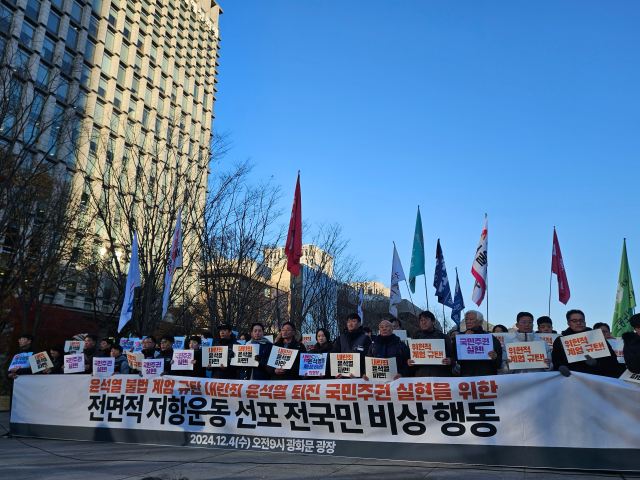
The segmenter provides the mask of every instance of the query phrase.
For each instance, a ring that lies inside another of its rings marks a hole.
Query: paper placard
[[[410,358],[414,360],[415,364],[429,364],[442,365],[442,361],[445,357],[445,341],[442,339],[416,339],[418,340],[409,339],[408,342],[411,356]]]
[[[26,352],[24,353],[16,354],[13,358],[8,370],[15,368],[25,368],[30,366],[29,358],[33,352]]]
[[[137,338],[121,338],[120,343],[123,349],[124,354],[125,353],[131,351],[134,347],[135,346],[135,342],[140,341],[141,343],[141,339]]]
[[[315,345],[315,343],[311,341],[312,342],[305,342],[305,345],[307,352],[310,352],[313,348]]]
[[[172,347],[175,350],[181,350],[186,347],[185,346],[185,337],[183,336],[181,337],[174,337],[174,343]]]
[[[68,374],[84,372],[85,363],[84,354],[71,354],[69,355],[64,355],[64,374]]]
[[[94,376],[110,376],[114,374],[115,364],[115,358],[109,357],[93,357],[93,372]]]
[[[406,330],[394,330],[393,333],[394,334],[402,341],[406,344],[408,339],[407,332]]]
[[[303,353],[301,355],[300,362],[299,375],[302,376],[307,375],[307,377],[317,377],[325,375],[327,354],[315,354]]]
[[[135,340],[133,346],[133,352],[136,353],[141,353],[143,348],[142,341],[143,340]]]
[[[239,344],[244,345],[246,344],[246,341],[244,340],[236,340]]]
[[[159,358],[152,359],[144,359],[142,362],[142,370],[143,377],[150,377],[159,376],[163,372],[165,359]]]
[[[551,350],[552,352],[553,350],[553,344],[556,338],[560,336],[560,334],[554,333],[535,333],[536,337],[541,339],[545,341],[549,346]]]
[[[259,353],[259,344],[238,345],[234,344],[233,347],[234,356],[231,360],[231,365],[236,366],[252,367],[256,367],[260,364],[254,359]]]
[[[459,360],[486,360],[490,359],[488,352],[493,350],[493,334],[460,334],[455,337],[456,339],[457,355]]]
[[[28,357],[30,366],[31,366],[32,373],[36,373],[40,371],[44,370],[48,368],[53,368],[53,364],[47,352],[39,352]]]
[[[620,379],[628,382],[639,383],[640,385],[640,374],[636,374],[631,372],[627,369],[619,378]]]
[[[142,368],[142,363],[144,359],[144,355],[141,353],[137,353],[127,352],[126,355],[127,357],[127,361],[130,367],[130,368],[135,369],[140,371]]]
[[[561,341],[566,355],[568,363],[572,363],[586,360],[585,355],[589,355],[593,358],[601,358],[611,355],[603,334],[600,328],[571,335],[561,337]]]
[[[209,364],[213,367],[219,367],[222,365],[227,366],[228,356],[228,346],[209,346],[203,347],[202,358],[202,366],[207,368]]]
[[[615,352],[618,360],[618,363],[620,363],[624,364],[625,362],[623,350],[624,346],[624,341],[620,338],[616,338],[612,339],[607,339],[608,342],[611,346]]]
[[[201,348],[212,346],[213,340],[212,338],[202,338],[201,341]]]
[[[172,359],[174,363],[170,366],[172,371],[179,370],[193,370],[194,366],[191,362],[194,357],[194,350],[180,350],[174,350]]]
[[[274,338],[273,335],[266,335],[263,337],[267,339],[272,343],[274,342]]]
[[[64,351],[70,354],[73,354],[77,352],[82,352],[83,348],[83,342],[79,341],[65,341],[65,344]]]
[[[331,367],[331,375],[335,377],[340,374],[344,377],[350,377],[350,373],[356,377],[360,377],[360,353],[330,353]]]
[[[397,373],[396,357],[388,358],[381,358],[365,357],[365,368],[367,377],[371,380],[393,380],[393,378]]]
[[[276,368],[281,368],[286,370],[292,368],[298,353],[298,350],[294,349],[290,349],[279,347],[274,346],[271,351],[267,365]]]
[[[497,338],[500,342],[501,346],[504,352],[505,346],[505,340],[510,339],[512,339],[516,337],[516,333],[514,332],[501,332],[499,333],[495,332],[497,333],[492,333],[493,336]]]
[[[301,342],[306,345],[307,342],[312,342],[314,341],[314,337],[313,334],[306,333],[308,334],[302,334],[302,337]],[[315,342],[314,343],[315,345]]]
[[[546,358],[546,346],[544,341],[533,341],[531,342],[512,342],[506,344],[507,355],[510,361],[508,365],[510,370],[522,369],[549,368],[544,362]]]

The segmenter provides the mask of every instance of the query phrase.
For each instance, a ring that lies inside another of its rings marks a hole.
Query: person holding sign
[[[267,370],[271,375],[271,379],[279,381],[284,380],[297,380],[300,378],[299,373],[300,355],[307,352],[305,345],[300,341],[301,336],[296,330],[295,325],[291,322],[286,322],[282,325],[281,332],[273,343],[274,347],[279,347],[299,351],[291,368],[287,369],[267,366]]]
[[[359,354],[360,358],[360,372],[365,372],[365,356],[372,344],[372,340],[364,331],[361,325],[361,317],[356,313],[352,313],[347,318],[347,328],[344,332],[334,343],[332,353],[350,353]],[[335,378],[342,378],[342,374],[338,374]],[[349,374],[351,378],[356,378],[353,374]]]
[[[325,373],[331,371],[330,366],[330,357],[329,353],[332,352],[334,343],[331,339],[330,334],[328,330],[323,328],[317,329],[316,338],[317,343],[313,346],[309,353],[318,354],[326,354],[325,369]],[[324,378],[324,374],[323,376],[313,378]]]
[[[100,348],[96,357],[104,358],[106,357],[110,357],[111,355],[111,350],[113,343],[114,343],[112,339],[108,338],[105,338],[101,340],[100,344]]]
[[[194,365],[193,370],[186,370],[180,373],[181,375],[186,376],[202,378],[206,377],[206,370],[202,363],[202,351],[200,348],[202,340],[200,336],[193,336],[189,338],[189,349],[194,351],[193,358],[190,363]],[[173,360],[171,362],[173,365]]]
[[[218,329],[220,339],[211,345],[217,347],[224,346],[228,346],[227,361],[226,365],[220,365],[220,367],[212,367],[210,363],[206,368],[208,371],[212,371],[212,378],[223,379],[236,379],[238,373],[239,367],[230,365],[231,358],[234,358],[233,345],[236,344],[240,344],[237,341],[231,325],[226,323],[219,326]]]
[[[85,364],[84,367],[85,373],[91,374],[93,370],[93,358],[97,356],[98,357],[100,356],[97,344],[98,340],[97,335],[93,334],[88,334],[84,340],[84,347],[83,352]]]
[[[151,335],[146,337],[142,341],[142,349],[140,353],[142,353],[144,359],[154,359],[160,357],[160,352],[155,349],[157,340],[154,336]],[[129,365],[130,373],[135,374],[142,373],[138,370]]]
[[[505,348],[503,354],[503,361],[504,365],[500,373],[528,373],[548,371],[552,370],[551,357],[551,350],[547,342],[542,339],[537,337],[535,333],[533,333],[534,325],[533,315],[527,312],[519,312],[517,316],[516,324],[517,328],[516,336],[513,338],[505,339]],[[545,357],[543,361],[547,368],[531,368],[509,369],[510,360],[508,354],[508,343],[533,342],[535,341],[543,342],[545,347]]]
[[[554,342],[553,346],[552,355],[553,369],[559,371],[563,375],[568,377],[571,371],[603,376],[616,377],[619,370],[619,364],[615,352],[606,340],[605,341],[609,350],[609,355],[598,358],[594,358],[589,355],[585,355],[585,360],[579,361],[569,362],[562,341],[564,337],[593,330],[587,327],[584,314],[581,310],[573,309],[568,311],[566,315],[568,327]]]
[[[632,332],[626,332],[621,335],[624,343],[623,352],[625,361],[627,368],[631,373],[640,374],[640,314],[636,314],[630,317],[629,322],[634,331]]]
[[[123,354],[123,347],[118,344],[113,344],[111,350],[110,356],[114,359],[114,374],[130,374],[130,367],[125,354]]]
[[[163,374],[171,374],[171,364],[173,356],[173,345],[175,341],[175,337],[168,334],[161,337],[160,342],[160,352],[157,358],[162,358],[164,361],[164,369]]]
[[[31,353],[35,352],[33,345],[34,339],[34,335],[27,333],[21,335],[18,341],[19,349],[17,354]],[[9,378],[14,379],[18,376],[32,373],[30,366],[26,366],[21,368],[15,367],[10,370],[8,376]]]
[[[56,343],[50,346],[49,355],[52,361],[53,367],[49,368],[45,368],[41,373],[48,374],[63,374],[64,358],[64,348],[62,344]]]
[[[267,364],[273,345],[268,339],[264,337],[264,326],[260,323],[253,323],[251,331],[251,339],[245,343],[248,345],[259,344],[259,352],[255,359],[258,363],[258,367],[242,367],[239,375],[239,379],[244,380],[269,380],[271,376],[267,369]]]
[[[412,359],[407,360],[408,367],[411,367],[410,372],[416,377],[450,377],[451,373],[453,353],[450,337],[439,331],[435,328],[436,320],[432,312],[428,311],[424,311],[419,314],[419,329],[415,331],[411,338],[414,340],[420,340],[443,339],[445,347],[445,358],[442,359],[442,365],[426,364],[421,364],[416,366],[416,362]]]
[[[393,333],[394,329],[392,323],[384,319],[379,325],[379,333],[369,348],[366,357],[379,358],[395,358],[398,371],[392,380],[396,380],[407,376],[409,369],[408,365],[409,353],[408,347]],[[369,381],[369,377],[365,373],[362,377],[364,381]]]
[[[453,350],[454,356],[460,368],[460,376],[467,377],[497,375],[502,365],[502,348],[498,339],[492,335],[491,340],[493,345],[491,350],[487,352],[488,360],[462,360],[458,358],[458,353],[457,348]],[[464,334],[461,334],[456,337],[456,343],[467,335],[481,335],[488,334],[482,328],[484,317],[480,311],[470,310],[465,313],[465,320],[466,330]]]

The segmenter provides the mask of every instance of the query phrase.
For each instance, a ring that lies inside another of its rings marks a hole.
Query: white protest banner
[[[314,345],[315,343],[313,334],[309,333],[305,334],[302,334],[302,337],[301,342],[306,345],[307,342],[313,342]]]
[[[84,354],[73,354],[69,355],[64,355],[64,374],[80,373],[85,371],[85,363]]]
[[[315,343],[313,342],[305,342],[305,347],[308,353],[309,352],[313,349],[313,348],[315,345]]]
[[[492,334],[460,334],[456,336],[457,355],[459,360],[486,360],[490,359],[488,352],[493,350],[493,338]]]
[[[331,375],[334,376],[341,375],[348,378],[352,374],[356,377],[360,377],[360,353],[330,353]]]
[[[402,341],[406,344],[408,339],[407,332],[406,330],[394,330],[393,333],[394,334]]]
[[[410,358],[414,360],[415,364],[432,364],[441,365],[442,361],[445,357],[445,341],[442,339],[420,339],[418,340],[408,339],[411,357]]]
[[[16,436],[221,449],[250,452],[299,452],[301,448],[310,455],[433,462],[446,462],[525,467],[546,467],[622,471],[640,471],[640,416],[636,415],[640,401],[640,388],[635,384],[617,379],[573,372],[569,379],[555,373],[458,378],[402,378],[390,383],[308,379],[296,381],[244,381],[200,378],[194,388],[192,377],[165,376],[146,382],[136,381],[135,401],[124,400],[129,409],[106,410],[104,406],[122,404],[126,382],[109,382],[86,375],[24,375],[15,382],[10,432]],[[256,405],[260,392],[271,393],[272,398],[263,397],[268,405],[259,417]],[[595,412],[606,412],[606,421],[585,421],[576,427],[576,419],[592,419]],[[548,404],[561,413],[549,421],[548,411],[539,406]],[[451,402],[465,419],[451,417]],[[527,455],[514,455],[514,451],[526,451]],[[204,406],[199,410],[186,405]]]
[[[305,353],[301,354],[299,373],[300,376],[315,377],[324,376],[325,374],[327,354],[314,354]]]
[[[127,361],[130,367],[130,368],[135,369],[139,371],[142,369],[142,363],[144,359],[144,354],[140,353],[136,353],[128,352],[126,353],[127,359]]]
[[[571,335],[561,337],[561,341],[566,355],[568,363],[572,363],[586,360],[585,355],[589,355],[593,358],[599,358],[611,355],[601,329],[596,329]]]
[[[631,372],[628,369],[619,377],[621,381],[622,380],[629,382],[639,383],[640,385],[640,374],[636,374]]]
[[[388,358],[381,358],[365,357],[365,368],[367,377],[371,380],[392,380],[397,373],[396,357]]]
[[[535,336],[545,341],[549,346],[551,350],[552,352],[553,350],[553,344],[555,340],[561,334],[547,333],[536,333]]]
[[[133,352],[136,353],[141,353],[143,348],[142,341],[143,340],[135,340],[133,346]]]
[[[142,371],[143,377],[152,377],[159,376],[163,372],[165,359],[159,358],[152,359],[144,359],[142,363]]]
[[[36,373],[40,371],[44,370],[48,368],[53,368],[53,364],[47,352],[41,352],[32,355],[28,357],[32,372],[32,373]]]
[[[26,352],[24,353],[16,354],[13,358],[11,363],[9,366],[9,370],[16,368],[20,369],[21,368],[25,368],[30,366],[29,358],[33,352]]]
[[[103,377],[107,376],[111,376],[114,372],[115,364],[115,358],[109,357],[93,357],[93,372],[94,376]]]
[[[290,369],[293,367],[296,358],[299,350],[290,349],[274,346],[271,351],[267,365],[275,368]]]
[[[174,343],[172,347],[175,350],[182,350],[185,346],[188,347],[188,345],[185,345],[185,337],[183,336],[181,337],[174,337]]]
[[[212,338],[202,338],[201,341],[201,348],[212,346],[213,340]]]
[[[274,338],[273,335],[264,335],[264,338],[268,339],[272,344],[274,342]]]
[[[607,341],[611,346],[615,352],[619,363],[625,363],[624,355],[623,351],[624,345],[622,338],[615,338],[613,339],[607,339]]]
[[[171,370],[193,370],[194,366],[191,362],[194,357],[194,350],[174,350],[172,359]]]
[[[506,344],[506,349],[509,360],[510,360],[508,365],[510,370],[522,369],[549,368],[544,362],[546,358],[546,346],[544,341],[533,341],[531,342],[511,342]]]
[[[504,352],[505,346],[505,340],[515,338],[516,334],[515,332],[500,332],[498,333],[492,333],[493,336],[497,338],[500,342],[501,346]]]
[[[81,352],[83,349],[83,342],[79,341],[65,341],[64,352],[71,354],[78,352]]]
[[[234,356],[231,360],[230,365],[235,366],[256,367],[260,364],[254,359],[259,353],[259,344],[238,345],[234,344],[233,347]]]
[[[219,367],[222,365],[227,366],[228,356],[228,346],[210,346],[202,348],[202,366],[206,367],[210,365],[213,367]]]

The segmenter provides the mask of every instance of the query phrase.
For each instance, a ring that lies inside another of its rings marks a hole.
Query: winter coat
[[[197,348],[194,352],[193,360],[196,362],[193,365],[193,370],[183,370],[178,373],[176,372],[175,374],[189,377],[202,378],[206,378],[206,368],[202,364],[202,350]]]
[[[32,370],[30,366],[26,366],[28,367],[23,367],[18,369],[15,373],[17,374],[15,375],[21,375],[32,374]],[[20,348],[19,352],[16,352],[19,354],[32,352],[30,353],[35,353],[34,347],[33,346],[33,342],[32,342],[29,347],[24,348]]]
[[[634,332],[626,332],[622,334],[624,345],[623,351],[625,362],[627,367],[632,373],[639,374],[640,372],[640,335]]]
[[[516,332],[516,336],[513,338],[505,339],[505,347],[507,343],[542,341],[545,345],[546,359],[552,360],[551,349],[545,341],[537,337],[535,333],[524,333]],[[507,349],[505,348],[503,354],[503,366],[501,369],[501,373],[505,374],[516,373],[525,373],[546,372],[554,370],[552,361],[551,363],[549,368],[516,369],[509,369],[508,365],[506,361],[508,357]]]
[[[158,356],[155,358],[160,358],[164,359],[164,361],[163,374],[168,375],[172,374],[172,368],[171,362],[173,355],[173,350],[172,348],[167,351],[162,351],[158,352]]]
[[[404,377],[408,376],[409,368],[407,361],[410,356],[409,348],[394,334],[387,336],[378,335],[369,348],[366,357],[379,358],[395,358],[398,373]],[[365,370],[361,370],[361,374],[365,374]]]
[[[495,360],[490,359],[484,360],[457,360],[457,347],[452,346],[452,351],[457,362],[460,368],[460,376],[465,377],[488,376],[497,375],[499,370],[502,366],[503,361],[502,356],[503,350],[499,340],[494,336],[492,336],[493,342],[493,346],[492,350],[498,355]],[[483,330],[481,326],[475,334],[488,334]],[[466,334],[461,334],[456,337],[465,335]]]
[[[260,344],[258,358],[259,356],[259,365],[256,367],[241,367],[239,375],[239,379],[244,380],[270,380],[271,376],[267,369],[267,364],[273,345],[267,338],[263,337],[259,341],[251,340],[247,341],[245,345],[256,344]]]
[[[122,355],[116,358],[115,357],[114,366],[114,373],[125,374],[130,374],[130,367],[127,360],[127,356],[123,353]]]
[[[296,380],[300,379],[299,372],[301,354],[307,353],[306,346],[301,341],[301,335],[296,331],[291,341],[286,346],[281,334],[278,335],[273,345],[275,346],[299,351],[291,368],[286,370],[283,374],[276,374],[275,372],[276,368],[267,365],[267,369],[271,376],[271,380],[279,381]]]
[[[356,353],[360,354],[360,371],[363,375],[365,371],[365,356],[371,346],[372,342],[371,338],[365,333],[362,327],[361,327],[351,333],[347,328],[334,343],[331,353]]]
[[[96,344],[93,348],[89,349],[85,348],[83,351],[85,362],[85,366],[89,366],[89,369],[85,370],[84,374],[91,374],[93,371],[93,358],[96,357],[100,358],[99,355],[99,350]]]
[[[100,358],[109,358],[110,356],[111,351],[111,347],[107,348],[109,349],[103,350],[98,350],[96,355],[95,356],[95,357]]]
[[[230,365],[231,358],[233,355],[233,345],[238,343],[235,334],[232,333],[229,339],[221,339],[213,344],[212,346],[228,346],[228,358],[225,370],[216,366],[206,370],[212,370],[212,378],[223,379],[236,379],[239,373],[240,367]]]
[[[64,357],[60,356],[58,358],[54,360],[52,358],[52,361],[53,367],[49,369],[48,375],[49,374],[62,374],[64,373],[62,367],[64,364]],[[44,373],[44,370],[43,372],[40,373]]]
[[[453,364],[453,352],[450,337],[446,335],[434,328],[430,331],[422,330],[416,330],[412,336],[412,339],[420,340],[423,339],[443,339],[445,347],[445,357],[452,359],[452,365],[415,365],[409,370],[412,375],[416,377],[450,377]]]
[[[150,349],[144,349],[139,353],[142,353],[144,359],[150,359],[159,358],[160,352],[156,350],[155,351],[155,347]],[[132,368],[129,364],[129,373],[134,374],[140,373],[140,370]]]
[[[614,377],[618,377],[620,368],[615,352],[607,341],[605,341],[610,353],[608,357],[593,358],[597,361],[597,366],[590,366],[584,361],[569,363],[564,350],[561,338],[564,336],[573,335],[580,332],[576,332],[569,328],[562,332],[561,336],[556,339],[553,344],[552,357],[553,366],[554,370],[558,370],[563,365],[567,367],[572,371],[602,376]],[[587,327],[585,331],[589,331],[593,329]]]

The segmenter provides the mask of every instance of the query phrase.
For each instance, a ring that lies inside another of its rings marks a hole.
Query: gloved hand
[[[262,357],[259,356],[261,355],[257,355],[254,357],[255,361],[256,361],[260,363],[262,363]]]
[[[228,354],[228,358],[234,358],[235,356],[235,352],[231,351],[229,351]]]
[[[558,370],[563,376],[568,377],[571,375],[571,371],[569,370],[567,366],[563,365],[561,366],[560,366]]]
[[[585,355],[585,360],[588,366],[594,367],[597,366],[597,362],[594,358],[589,355]]]

